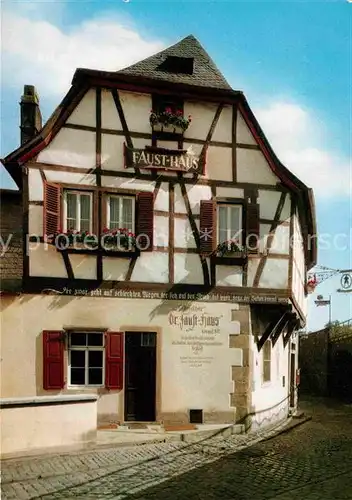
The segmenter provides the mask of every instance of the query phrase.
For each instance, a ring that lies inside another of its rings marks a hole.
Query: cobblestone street
[[[352,499],[352,405],[338,405],[317,400],[304,404],[304,410],[314,418],[289,432],[264,441],[263,438],[270,438],[270,432],[249,436],[235,435],[230,438],[214,438],[190,445],[182,442],[150,444],[125,448],[117,448],[65,455],[6,461],[2,465],[2,499],[31,499],[35,498],[56,499],[153,499],[157,500],[198,499],[260,500],[264,499],[287,500]]]

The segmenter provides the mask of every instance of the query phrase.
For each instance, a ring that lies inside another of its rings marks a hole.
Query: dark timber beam
[[[285,348],[290,339],[294,331],[298,328],[299,328],[300,320],[295,317],[291,319],[289,323],[287,332],[283,339],[284,341],[284,346]]]
[[[269,338],[270,336],[272,337],[277,333],[278,329],[280,334],[286,323],[287,311],[284,312],[280,314],[282,315],[278,318],[277,317],[269,323],[263,334],[260,338],[257,343],[258,352],[261,352],[260,351],[264,344]]]
[[[272,342],[272,346],[276,346],[275,345],[281,334],[290,320],[291,316],[291,313],[287,312],[285,313],[284,313],[280,321],[280,323],[271,337]]]

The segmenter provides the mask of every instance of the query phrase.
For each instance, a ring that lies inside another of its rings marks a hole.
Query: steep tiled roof
[[[127,75],[144,77],[166,81],[172,83],[180,83],[211,88],[231,90],[230,86],[213,61],[195,37],[191,34],[176,44],[156,54],[133,65],[119,71],[116,73]],[[161,70],[160,65],[165,62],[168,56],[172,56],[182,58],[194,58],[193,70],[193,74],[179,73],[174,73]]]

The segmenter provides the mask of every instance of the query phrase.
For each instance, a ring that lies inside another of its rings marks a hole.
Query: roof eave
[[[86,81],[87,79],[93,84],[100,80],[106,84],[104,85],[116,87],[120,84],[130,84],[142,87],[151,87],[157,89],[170,89],[174,92],[178,90],[199,95],[199,93],[213,95],[217,97],[233,98],[242,95],[242,91],[237,91],[230,88],[224,88],[201,86],[185,83],[171,82],[166,80],[156,79],[149,77],[144,77],[128,74],[124,74],[123,71],[119,72],[113,72],[89,69],[87,68],[78,68],[75,72],[72,81],[72,85],[76,85],[83,80]]]

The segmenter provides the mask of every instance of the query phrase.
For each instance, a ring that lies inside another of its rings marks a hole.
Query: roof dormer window
[[[171,56],[167,56],[165,60],[159,65],[157,69],[161,71],[178,74],[185,74],[192,75],[194,68],[194,58],[184,57]]]

